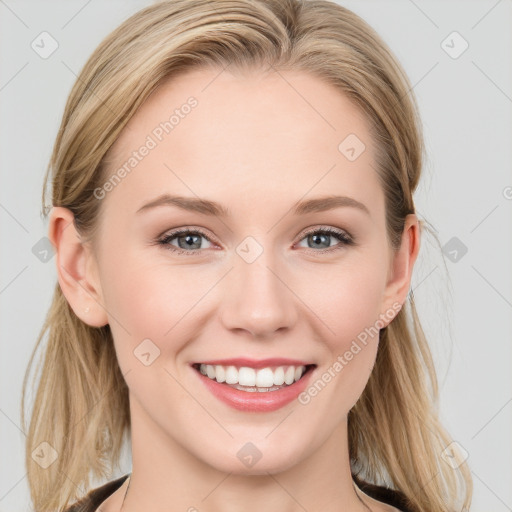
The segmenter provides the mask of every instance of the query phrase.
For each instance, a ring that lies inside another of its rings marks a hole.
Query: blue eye
[[[203,249],[201,241],[201,237],[210,241],[206,234],[199,230],[181,229],[182,230],[177,230],[167,234],[162,238],[158,240],[158,244],[165,246],[168,250],[174,251],[180,254],[196,254],[198,249]],[[175,239],[178,241],[178,248],[170,243]]]
[[[179,254],[196,255],[200,250],[204,249],[202,242],[203,237],[211,243],[210,239],[201,229],[179,229],[166,234],[157,240],[157,244],[163,246],[167,249]],[[307,247],[307,252],[323,253],[341,249],[345,246],[351,246],[356,244],[351,235],[344,231],[328,227],[319,229],[312,230],[306,233],[301,240],[305,240],[313,245]],[[331,246],[330,242],[333,237],[339,241],[338,245]],[[179,246],[172,243],[175,239]],[[327,243],[327,247],[321,247]]]
[[[328,228],[316,229],[305,234],[304,238],[301,240],[311,241],[314,249],[320,247],[323,252],[337,250],[343,248],[343,246],[348,246],[355,245],[354,239],[349,234],[344,231],[327,227]],[[339,243],[338,245],[330,246],[330,242],[332,238],[338,239]],[[321,247],[321,245],[327,243],[327,248]],[[320,252],[315,250],[314,252]]]

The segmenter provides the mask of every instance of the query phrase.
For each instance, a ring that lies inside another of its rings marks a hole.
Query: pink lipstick
[[[233,358],[235,359],[211,360],[191,365],[199,379],[215,397],[233,408],[247,412],[271,412],[283,407],[293,401],[306,387],[316,365],[305,361],[283,358],[274,358],[262,360],[256,360],[245,358]]]

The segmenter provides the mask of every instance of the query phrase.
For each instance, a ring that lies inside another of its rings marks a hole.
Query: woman
[[[364,21],[347,9],[323,0],[170,0],[142,9],[102,41],[83,69],[69,97],[46,177],[53,182],[49,236],[57,252],[58,285],[38,345],[48,331],[48,343],[27,437],[27,466],[32,498],[37,511],[233,510],[416,511],[455,511],[470,507],[472,488],[470,472],[437,417],[437,381],[430,353],[415,309],[410,280],[419,249],[422,223],[415,215],[413,196],[421,174],[423,143],[417,109],[407,77],[382,40]],[[89,474],[109,479],[127,434],[132,448],[132,473],[90,491]],[[53,462],[41,465],[32,454],[38,450]],[[456,465],[444,462],[447,449]]]

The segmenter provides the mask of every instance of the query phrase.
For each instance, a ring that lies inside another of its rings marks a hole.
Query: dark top
[[[124,481],[128,478],[129,473],[117,479],[109,482],[99,487],[92,490],[88,494],[65,510],[65,512],[96,512],[98,507],[112,494],[122,485]],[[355,477],[354,480],[359,488],[367,495],[383,503],[396,507],[402,512],[411,512],[407,505],[408,501],[402,493],[392,489],[367,483]]]

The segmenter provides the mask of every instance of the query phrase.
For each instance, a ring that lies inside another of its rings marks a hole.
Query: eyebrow
[[[229,210],[220,204],[210,200],[199,198],[179,196],[164,194],[144,205],[137,210],[136,214],[161,206],[174,206],[189,211],[197,212],[205,215],[221,217],[225,217],[229,216]],[[360,210],[369,215],[369,209],[362,203],[350,197],[344,196],[335,196],[331,195],[298,202],[293,206],[291,210],[294,215],[303,215],[308,213],[321,212],[340,207],[352,207]]]

